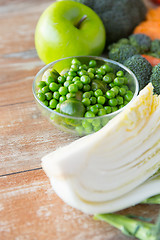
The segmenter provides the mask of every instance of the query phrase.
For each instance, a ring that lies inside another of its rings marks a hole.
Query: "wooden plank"
[[[56,128],[44,118],[41,114],[35,103],[32,101],[30,102],[22,103],[10,105],[8,106],[0,107],[1,116],[0,121],[0,153],[1,151],[0,160],[0,175],[40,167],[40,161],[41,157],[57,148],[74,140],[74,137],[66,133],[62,132]]]
[[[34,33],[36,25],[37,22],[41,14],[50,4],[54,2],[54,0],[40,1],[36,0],[32,1],[31,0],[27,1],[23,0],[9,0],[5,1],[0,2],[0,34],[1,38],[0,49],[0,54],[3,55],[10,53],[19,52],[31,49],[35,48],[34,47]]]
[[[22,102],[33,101],[32,85],[33,81],[34,78],[37,73],[44,65],[38,58],[28,59],[18,59],[11,58],[13,59],[1,60],[0,61],[0,70],[1,74],[0,85],[0,95],[1,97],[0,106],[8,105],[12,104],[11,105]]]
[[[49,240],[53,239],[60,240],[102,240],[126,240],[130,238],[124,236],[117,230],[105,223],[93,220],[92,216],[82,213],[65,204],[52,190],[47,178],[42,170],[37,170],[8,176],[0,178],[1,189],[0,192],[0,239],[3,240],[44,240]],[[147,217],[152,217],[154,221],[156,219],[159,207],[155,205],[139,205],[120,212],[123,214],[132,214]]]

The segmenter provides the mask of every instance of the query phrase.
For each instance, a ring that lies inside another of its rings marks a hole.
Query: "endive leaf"
[[[153,95],[153,88],[150,82],[142,91],[137,98],[133,101],[118,115],[113,119],[103,128],[99,131],[95,133],[77,140],[72,143],[49,154],[42,159],[42,167],[50,179],[52,185],[57,194],[66,202],[72,206],[90,214],[99,213],[106,213],[116,211],[135,204],[142,201],[147,198],[160,193],[160,180],[158,176],[149,180],[149,178],[155,174],[160,167],[160,96]]]

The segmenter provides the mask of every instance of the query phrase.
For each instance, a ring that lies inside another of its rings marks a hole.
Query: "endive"
[[[160,167],[160,96],[153,95],[153,88],[150,82],[124,110],[99,131],[88,136],[83,137],[64,147],[60,148],[44,157],[42,160],[42,166],[47,175],[50,179],[52,185],[56,193],[68,204],[89,214],[113,212],[130,206],[139,202],[146,198],[160,193],[160,179],[154,182],[154,178],[146,182]]]

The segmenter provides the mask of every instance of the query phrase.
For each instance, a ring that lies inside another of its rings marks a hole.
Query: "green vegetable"
[[[142,53],[141,54],[145,53],[149,51],[151,47],[151,41],[150,37],[144,34],[132,34],[131,36],[130,34],[129,40],[131,45],[135,47],[137,49],[138,53]]]
[[[154,67],[153,68],[152,73],[150,78],[150,82],[151,81],[154,88],[154,93],[160,95],[160,64],[159,64]]]
[[[67,99],[69,100],[65,100],[60,106],[60,113],[76,117],[83,117],[85,112],[85,108],[82,102],[76,99]]]
[[[75,0],[73,1],[79,2],[85,4],[90,7],[99,15],[103,22],[106,30],[106,37],[107,43],[111,43],[116,41],[122,38],[126,37],[132,33],[134,28],[142,21],[146,18],[145,17],[147,10],[142,0],[103,0],[99,1],[95,0]]]
[[[141,240],[156,240],[160,239],[160,216],[157,223],[157,225],[142,221],[139,221],[135,219],[120,215],[116,214],[96,214],[94,217],[95,220],[101,220],[106,222],[117,228],[124,234],[128,236],[133,236]]]
[[[147,199],[142,202],[142,203],[147,204],[160,204],[160,194],[158,195],[156,195]]]
[[[140,90],[146,86],[149,83],[151,74],[152,72],[152,67],[150,63],[144,58],[140,55],[135,55],[130,58],[127,59],[123,64],[131,70],[135,75],[136,76],[139,83],[139,86]]]
[[[120,45],[119,47],[111,48],[111,49],[108,54],[109,58],[115,61],[122,63],[130,57],[131,57],[136,54],[138,53],[137,49],[133,46],[127,44],[125,45]]]
[[[151,47],[150,51],[152,52],[149,54],[155,57],[160,58],[160,39],[156,39],[151,42]]]

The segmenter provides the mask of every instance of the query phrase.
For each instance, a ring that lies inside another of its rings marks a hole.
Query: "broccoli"
[[[146,12],[147,14],[147,9],[143,1],[144,0],[97,0],[73,0],[82,3],[92,8],[99,16],[102,20],[104,24],[106,31],[106,36],[107,44],[109,44],[117,41],[122,38],[126,37],[132,33],[134,28],[142,21],[145,20]]]
[[[151,82],[154,88],[154,93],[160,95],[160,64],[159,64],[154,67],[153,68],[152,73],[150,79]]]
[[[123,64],[131,70],[135,75],[136,76],[139,83],[139,90],[143,89],[150,81],[150,77],[152,73],[152,67],[150,63],[144,58],[140,55],[134,55],[126,60]]]
[[[154,57],[160,58],[160,39],[156,39],[152,41],[151,46],[151,51],[150,55],[152,55]]]
[[[135,47],[136,47],[137,51],[142,54],[149,51],[151,47],[151,42],[152,42],[149,36],[148,36],[144,34],[132,34],[131,36],[130,34],[129,40],[131,45]]]
[[[135,47],[132,46],[127,44],[123,45],[123,44],[119,46],[121,47],[116,47],[119,45],[115,45],[115,49],[113,46],[111,49],[108,54],[109,58],[111,59],[119,62],[122,63],[127,59],[132,56],[138,53]]]
[[[109,52],[112,48],[118,48],[122,45],[129,45],[129,40],[127,38],[123,38],[119,40],[119,41],[108,46],[108,48]]]

